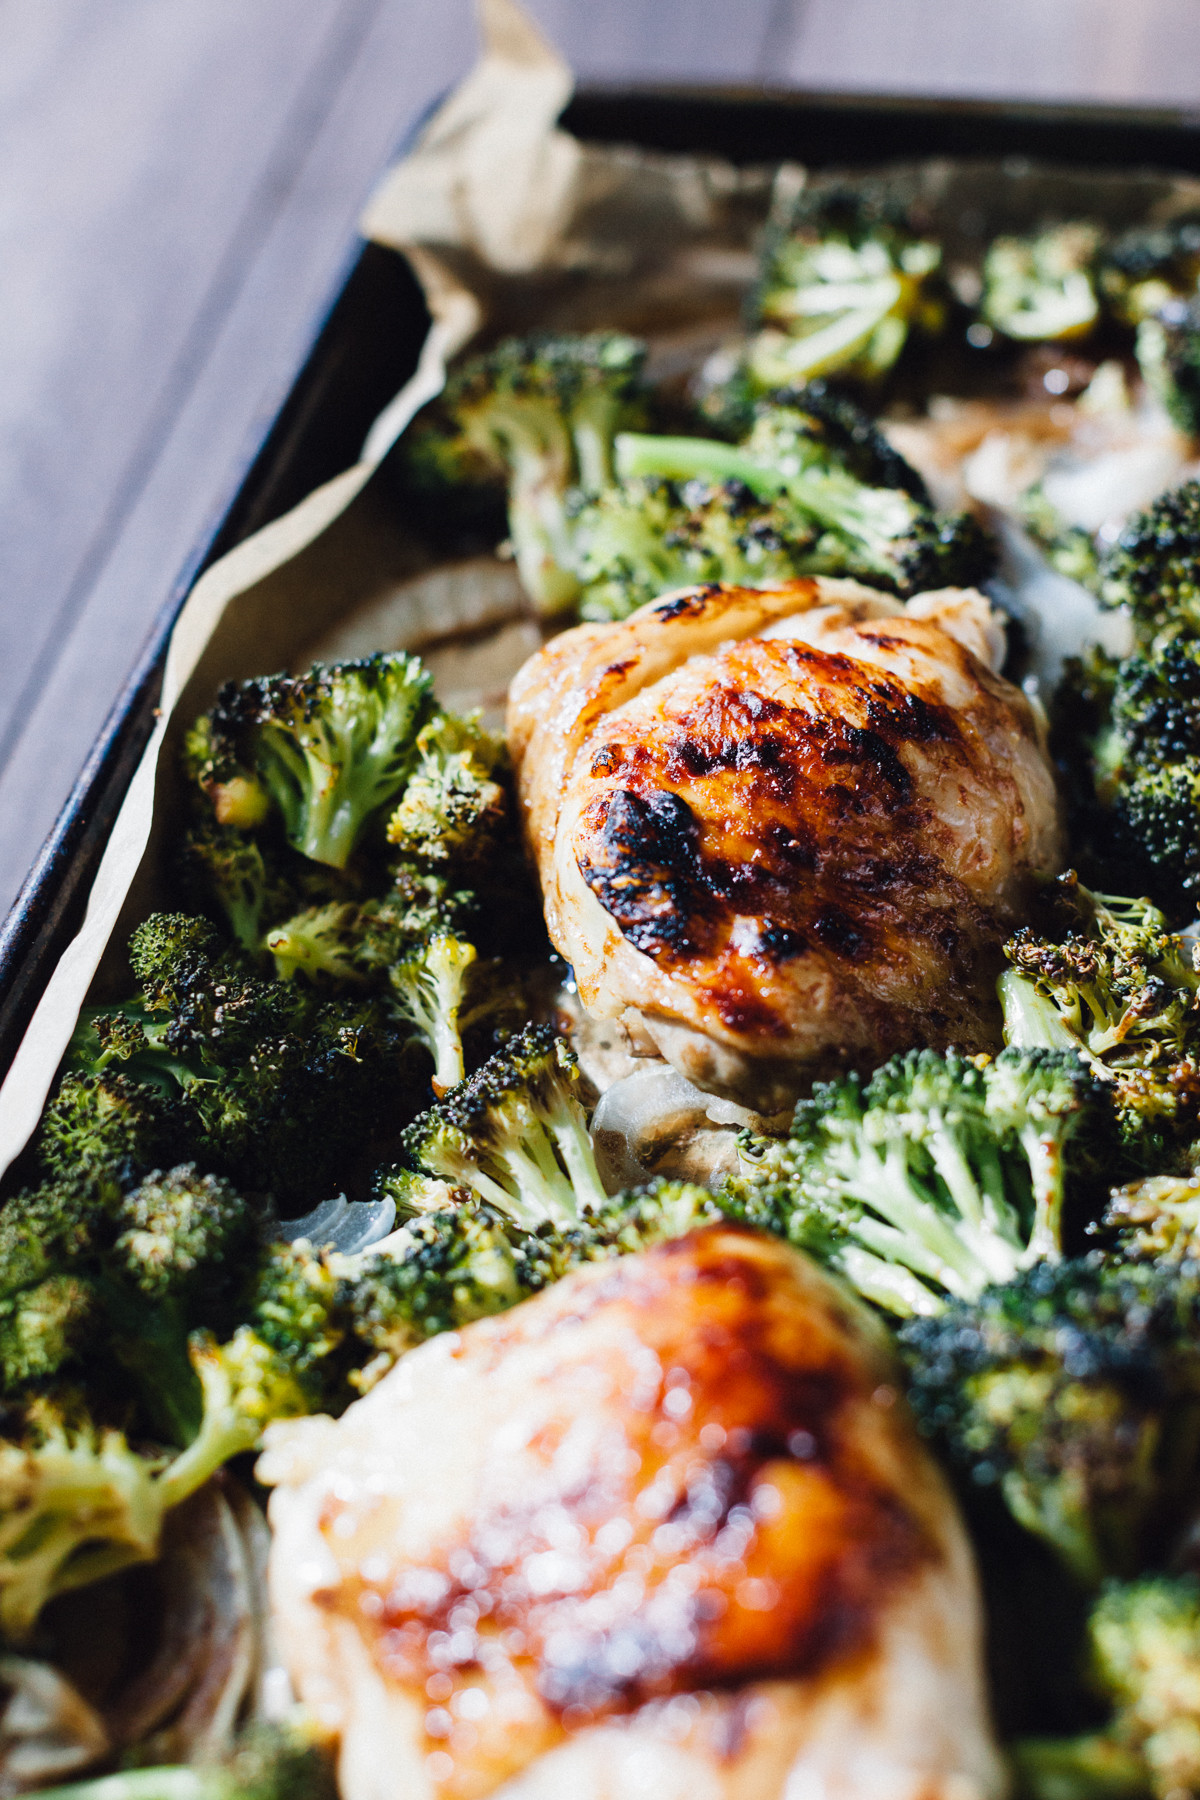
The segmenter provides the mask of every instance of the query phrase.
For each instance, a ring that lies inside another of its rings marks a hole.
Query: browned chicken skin
[[[573,964],[583,1005],[595,1015],[620,1018],[697,1084],[768,1113],[788,1103],[815,1073],[864,1057],[876,1061],[912,1044],[990,1048],[998,1035],[993,987],[1001,942],[1020,914],[1035,874],[1058,867],[1060,845],[1054,785],[1028,701],[987,664],[998,660],[995,623],[981,595],[922,596],[908,607],[849,582],[804,580],[774,591],[704,588],[656,602],[616,626],[582,626],[555,639],[518,674],[510,701],[510,733],[528,839],[540,872],[551,939]]]
[[[344,1800],[638,1800],[785,1800],[979,1800],[1000,1790],[982,1695],[978,1609],[969,1553],[952,1503],[913,1430],[876,1327],[815,1267],[784,1244],[718,1226],[642,1255],[588,1267],[504,1317],[477,1323],[414,1352],[338,1424],[318,1420],[276,1432],[263,1474],[284,1484],[273,1498],[272,1594],[298,1691],[339,1733]]]

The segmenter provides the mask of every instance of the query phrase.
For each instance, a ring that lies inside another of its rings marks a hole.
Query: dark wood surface
[[[470,65],[475,36],[465,0],[0,0],[0,699],[0,911],[14,896],[185,557],[226,508],[247,455],[286,393],[319,315],[339,281],[362,201],[415,118]],[[665,0],[531,0],[531,9],[585,80],[753,84],[1200,106],[1200,4],[1195,0]]]

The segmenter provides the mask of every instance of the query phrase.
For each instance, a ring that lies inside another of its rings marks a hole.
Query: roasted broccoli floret
[[[1193,1575],[1157,1576],[1129,1583],[1110,1582],[1095,1603],[1087,1626],[1094,1687],[1112,1704],[1112,1718],[1105,1730],[1075,1739],[1025,1741],[1013,1747],[1022,1800],[1181,1800],[1200,1791],[1200,1584]]]
[[[244,1732],[232,1755],[226,1761],[176,1765],[129,1767],[108,1775],[43,1790],[51,1800],[337,1800],[337,1787],[330,1750],[315,1726],[302,1714],[278,1723],[256,1723]]]
[[[749,1173],[730,1183],[727,1200],[748,1222],[782,1234],[845,1276],[869,1301],[900,1315],[939,1314],[953,1297],[974,1300],[992,1283],[1009,1281],[1036,1261],[1060,1256],[1067,1148],[1087,1118],[1101,1108],[1096,1084],[1074,1052],[1046,1050],[1006,1051],[993,1061],[920,1050],[893,1059],[864,1083],[856,1074],[818,1085],[798,1106],[786,1138],[769,1140],[744,1132],[739,1144]]]
[[[587,506],[580,518],[580,578],[584,588],[579,613],[586,620],[620,619],[647,602],[676,588],[720,581],[754,586],[787,580],[807,571],[820,533],[785,502],[763,500],[742,481],[667,480],[652,477],[628,480],[604,492]]]
[[[11,1412],[0,1448],[0,1628],[11,1642],[27,1637],[45,1603],[56,1594],[85,1584],[130,1563],[151,1558],[156,1551],[162,1515],[157,1488],[156,1463],[133,1452],[120,1432],[94,1425],[81,1405],[40,1398],[27,1404],[14,1437]]]
[[[640,382],[645,351],[641,342],[618,333],[509,338],[482,356],[471,359],[451,376],[438,406],[458,426],[465,448],[507,476],[510,534],[522,584],[539,611],[553,613],[571,605],[578,592],[569,501],[574,491],[596,492],[612,482],[611,445],[616,431],[641,419]]]
[[[1101,564],[1101,596],[1107,606],[1128,608],[1139,644],[1146,650],[1176,636],[1200,636],[1200,482],[1188,481],[1160,496],[1152,505],[1129,520]]]
[[[445,1185],[470,1191],[528,1230],[546,1221],[561,1228],[604,1203],[605,1193],[597,1171],[580,1098],[578,1065],[568,1043],[547,1025],[526,1028],[445,1099],[417,1118],[404,1134],[405,1161],[418,1180],[405,1186],[406,1206],[411,1210],[420,1204],[420,1178],[432,1179],[435,1206],[440,1203]]]
[[[206,909],[215,905],[237,942],[247,950],[256,950],[270,924],[294,911],[303,897],[278,866],[279,860],[259,836],[232,826],[221,826],[212,818],[194,826],[184,834],[178,858],[182,888]]]
[[[504,741],[481,728],[478,713],[464,719],[441,711],[418,733],[415,764],[400,803],[388,821],[387,837],[405,856],[436,864],[476,862],[487,853],[505,816],[506,800],[504,788],[496,778],[505,765]]]
[[[1170,300],[1165,303],[1156,315],[1143,319],[1137,328],[1136,349],[1138,363],[1147,385],[1160,401],[1176,426],[1192,438],[1200,434],[1200,301],[1194,296],[1189,300]]]
[[[1157,898],[1179,913],[1200,890],[1200,640],[1178,638],[1152,654],[1132,656],[1118,666],[1109,721],[1094,743],[1094,775],[1098,800],[1108,811],[1115,833],[1115,846],[1144,876]]]
[[[1095,265],[1102,234],[1089,223],[1071,223],[1052,227],[1030,237],[999,237],[992,242],[984,261],[981,312],[988,325],[1018,341],[1062,341],[1088,334],[1100,317]]]
[[[1029,926],[1019,930],[1004,948],[1009,965],[999,982],[1007,1042],[1022,1048],[1045,1046],[1076,1050],[1101,1080],[1110,1084],[1124,1140],[1143,1167],[1166,1161],[1195,1134],[1200,1118],[1200,977],[1191,945],[1168,929],[1164,915],[1148,901],[1094,894],[1069,874],[1057,883],[1060,921],[1048,936]]]
[[[194,1164],[185,1164],[165,1172],[153,1171],[111,1208],[118,1231],[111,1253],[112,1263],[134,1287],[149,1298],[188,1301],[201,1287],[210,1301],[215,1299],[221,1280],[240,1272],[257,1239],[257,1223],[245,1200],[225,1180],[199,1173]]]
[[[160,1087],[136,1080],[122,1073],[108,1071],[98,1075],[67,1073],[45,1110],[34,1144],[36,1159],[46,1173],[70,1186],[83,1181],[95,1183],[149,1168],[169,1154],[180,1124],[178,1108]]]
[[[543,1223],[530,1232],[516,1225],[511,1215],[477,1199],[460,1196],[438,1210],[413,1216],[389,1241],[387,1251],[342,1260],[341,1312],[359,1354],[370,1352],[370,1359],[350,1372],[349,1384],[359,1392],[374,1384],[406,1350],[427,1337],[507,1309],[559,1279],[582,1263],[633,1253],[723,1218],[718,1202],[708,1190],[686,1183],[660,1181],[614,1198],[562,1228]],[[379,1188],[403,1199],[410,1189],[393,1171],[383,1171]]]
[[[55,1595],[92,1582],[156,1554],[164,1514],[194,1492],[230,1457],[255,1446],[270,1419],[306,1412],[308,1402],[284,1363],[245,1327],[224,1346],[197,1336],[191,1353],[203,1394],[202,1418],[194,1440],[172,1460],[135,1452],[121,1432],[95,1422],[79,1396],[32,1397],[19,1410],[8,1407],[0,1447],[0,1630],[12,1641],[27,1636],[44,1605]]]
[[[1200,274],[1200,215],[1185,213],[1161,223],[1132,227],[1108,243],[1102,250],[1099,267],[1099,283],[1105,303],[1124,324],[1135,325],[1154,315],[1170,300],[1186,299],[1196,291]]]
[[[815,186],[800,193],[788,219],[777,222],[766,241],[752,313],[759,328],[750,339],[745,354],[746,372],[760,391],[801,383],[828,372],[874,382],[894,365],[913,326],[937,331],[946,317],[938,278],[942,252],[936,243],[919,237],[909,226],[902,209],[880,193],[857,183],[853,188]]]
[[[1038,546],[1049,565],[1061,574],[1094,592],[1099,591],[1101,558],[1095,537],[1081,526],[1066,523],[1039,482],[1020,495],[1018,509],[1023,527]]]
[[[997,1484],[1019,1523],[1051,1544],[1082,1580],[1133,1572],[1161,1550],[1180,1521],[1195,1489],[1200,1438],[1200,1266],[1123,1264],[1095,1253],[1085,1259],[1040,1263],[966,1301],[954,1300],[936,1316],[907,1322],[899,1335],[910,1373],[910,1396],[923,1425],[980,1484]]]
[[[738,447],[714,439],[658,437],[626,433],[617,439],[617,462],[623,485],[582,510],[579,521],[580,568],[584,586],[583,612],[589,616],[620,616],[672,585],[717,579],[765,582],[802,574],[852,575],[904,595],[947,585],[969,585],[985,578],[994,563],[994,548],[972,514],[938,515],[900,486],[869,487],[828,457],[828,447],[802,433],[794,408],[764,410],[746,442]]]
[[[380,653],[359,661],[320,666],[299,677],[284,674],[224,685],[211,714],[211,772],[206,783],[221,823],[259,824],[271,808],[278,811],[289,843],[304,856],[339,870],[345,867],[366,828],[396,801],[415,763],[417,735],[432,709],[432,684],[419,659],[400,653]],[[238,800],[230,820],[227,797],[235,783]],[[249,820],[247,795],[254,795],[259,817]]]
[[[1200,1177],[1194,1176],[1152,1176],[1114,1190],[1096,1229],[1099,1234],[1113,1234],[1115,1253],[1129,1262],[1151,1261],[1165,1263],[1200,1262]]]
[[[159,1043],[171,1055],[190,1122],[186,1150],[217,1170],[233,1172],[251,1189],[274,1193],[281,1201],[306,1200],[337,1182],[340,1171],[409,1090],[404,1051],[409,1035],[394,1022],[383,996],[365,993],[328,998],[305,983],[267,980],[245,970],[244,960],[222,948],[218,934],[204,921],[160,913],[138,928],[131,943],[131,959],[151,1013],[166,1023]]]

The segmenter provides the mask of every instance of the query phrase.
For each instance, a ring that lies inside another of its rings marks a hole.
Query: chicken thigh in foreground
[[[720,1225],[616,1262],[591,1265],[505,1316],[478,1322],[414,1351],[337,1423],[317,1419],[275,1428],[259,1471],[273,1485],[271,1589],[280,1638],[301,1698],[338,1736],[343,1800],[785,1800],[988,1800],[1004,1790],[983,1699],[979,1605],[969,1549],[954,1504],[910,1423],[881,1334],[843,1291],[791,1248]]]
[[[1035,878],[1061,866],[1061,837],[1053,778],[1029,701],[999,674],[1004,628],[983,596],[969,589],[922,595],[906,604],[848,581],[812,578],[769,589],[702,587],[656,601],[617,625],[582,625],[557,637],[522,669],[512,687],[508,725],[527,837],[538,865],[551,939],[572,964],[586,1010],[624,1023],[637,1049],[661,1054],[693,1083],[769,1114],[789,1104],[814,1076],[846,1063],[865,1065],[913,1045],[989,1050],[1000,1037],[993,988],[1004,938],[1021,917]]]

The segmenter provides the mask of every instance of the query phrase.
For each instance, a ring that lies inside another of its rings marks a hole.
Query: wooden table
[[[0,668],[0,911],[15,894],[186,555],[226,508],[247,453],[286,393],[320,312],[339,280],[361,202],[416,117],[470,65],[475,38],[465,0],[0,0]],[[531,9],[586,81],[728,82],[865,91],[1016,96],[1200,106],[1200,0],[624,0],[530,0]]]

